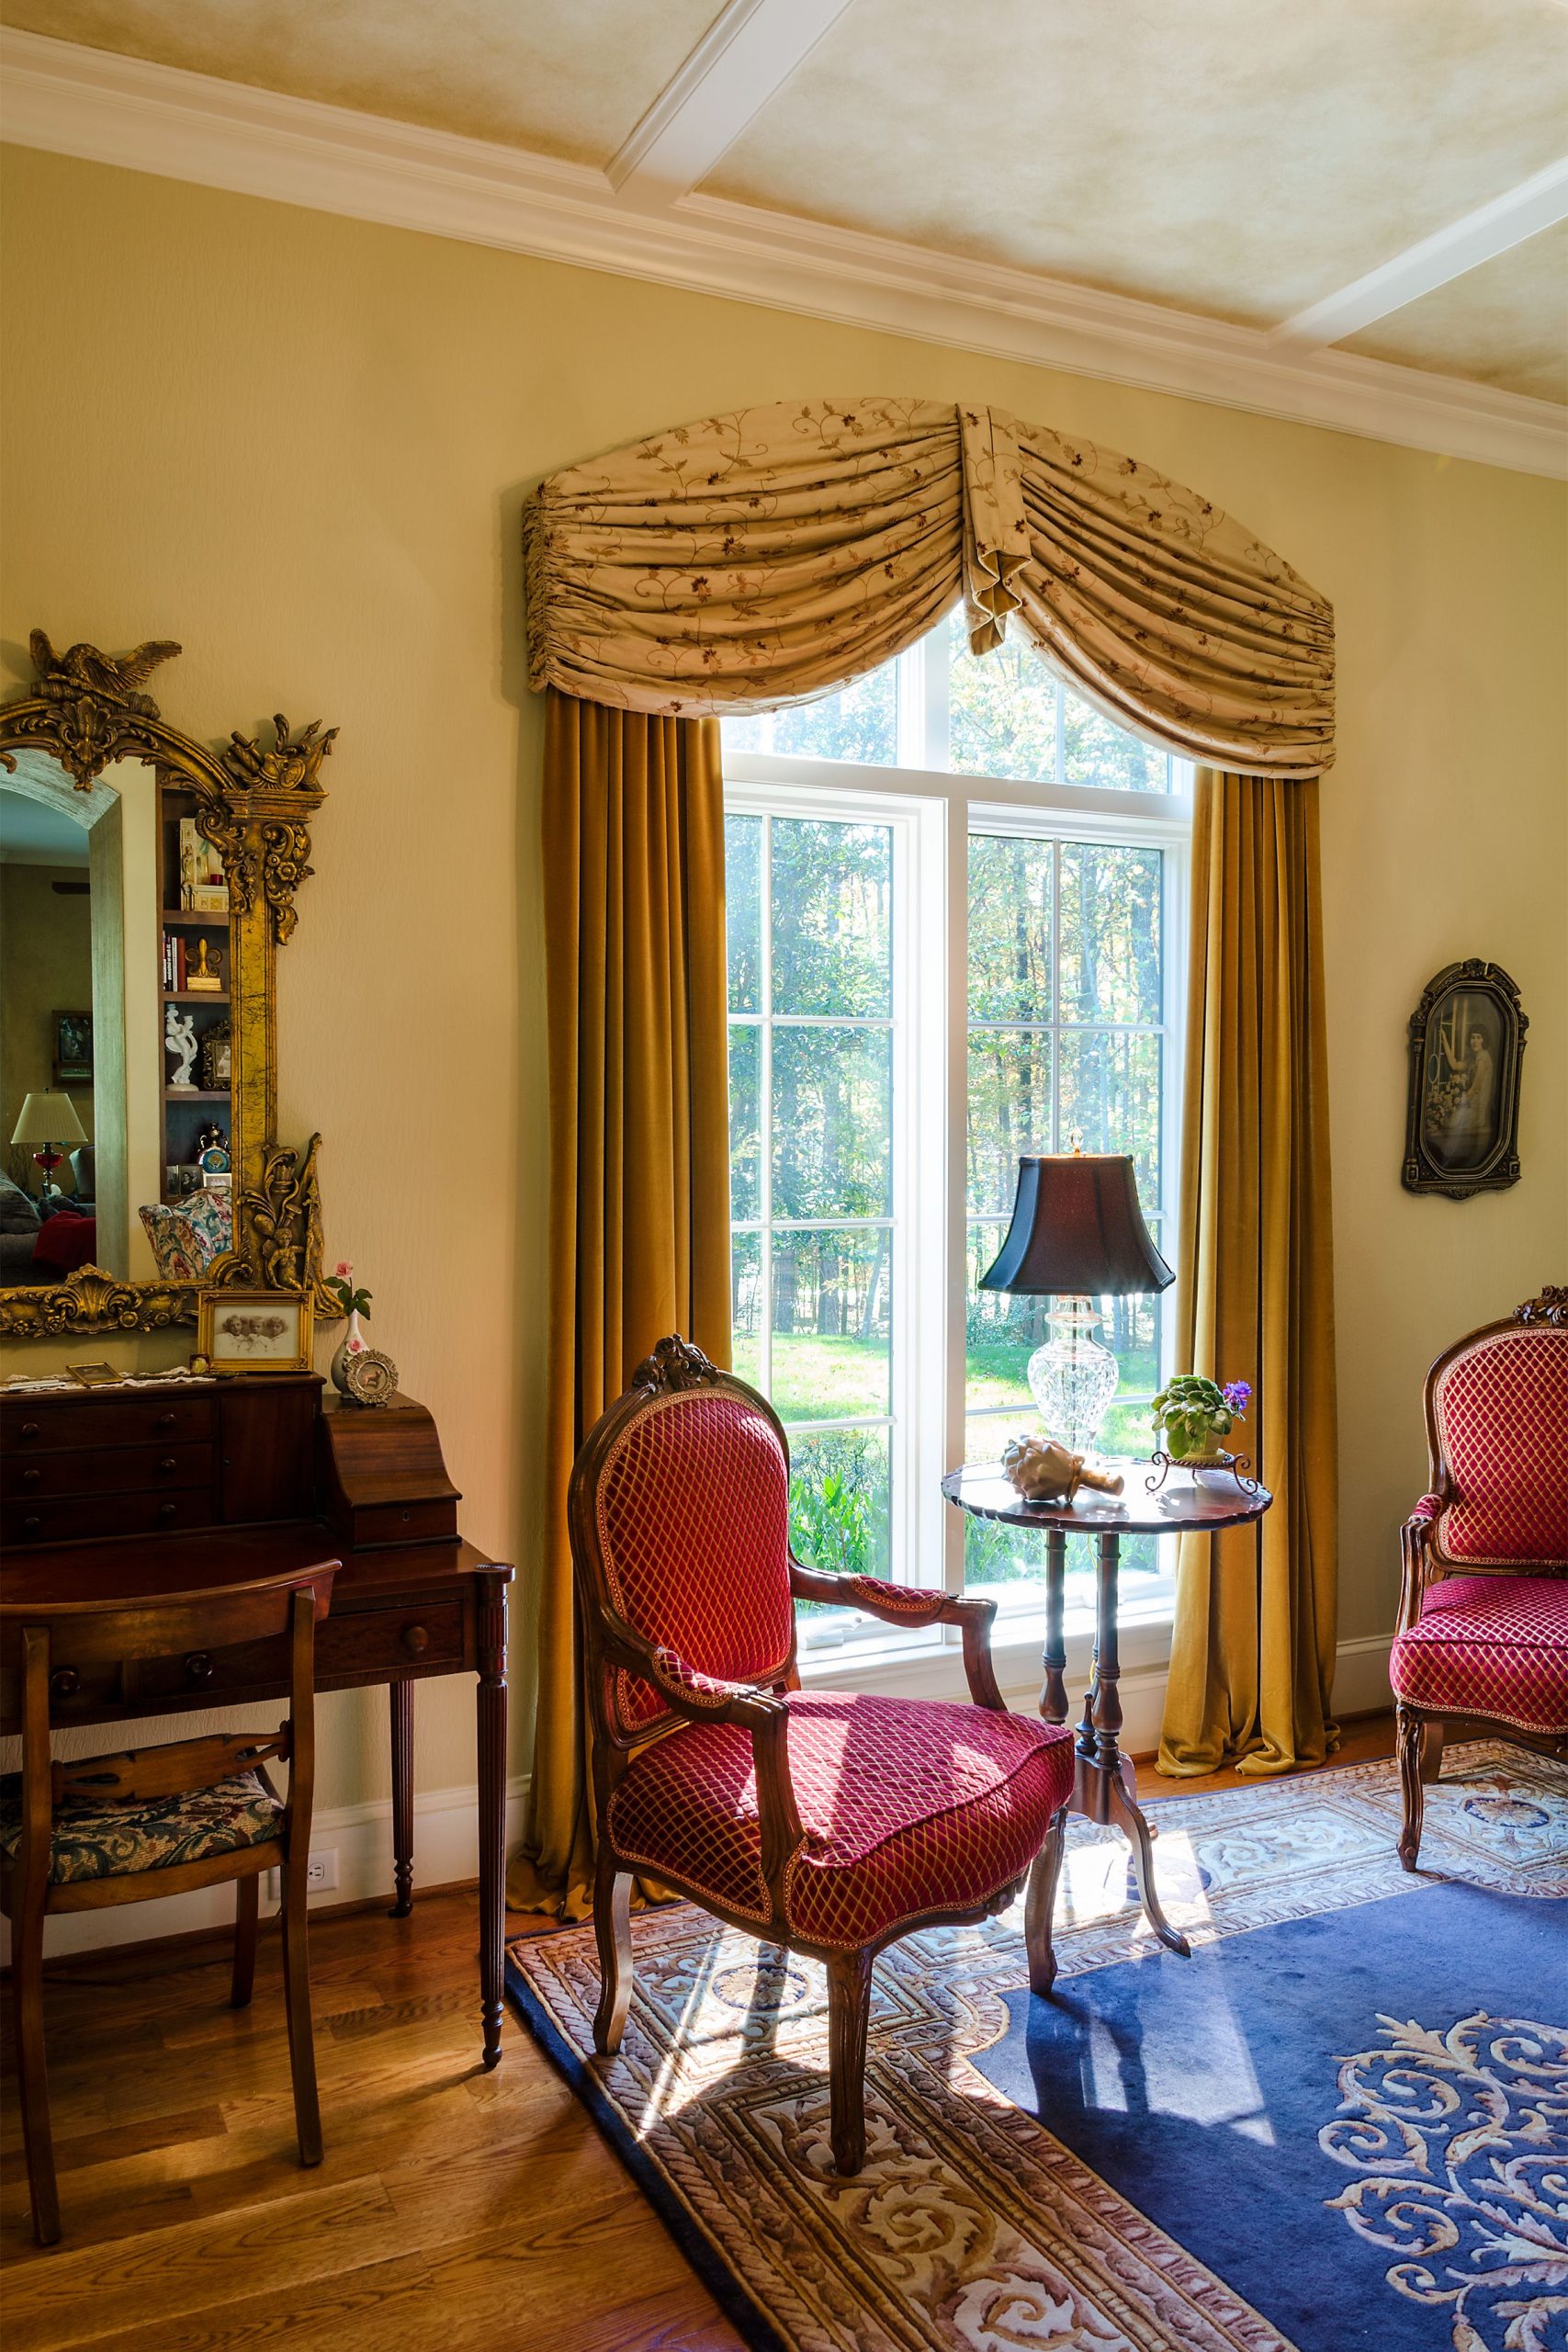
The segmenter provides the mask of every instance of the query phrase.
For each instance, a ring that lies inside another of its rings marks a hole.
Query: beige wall
[[[0,864],[0,1159],[36,1199],[43,1175],[32,1163],[32,1147],[11,1145],[10,1138],[28,1093],[52,1088],[58,1012],[91,1009],[93,1004],[92,920],[86,867],[57,867],[7,861]],[[88,1138],[95,1133],[93,1087],[63,1088]],[[55,1137],[65,1157],[53,1180],[64,1192],[73,1190],[68,1149]],[[70,896],[55,893],[56,881],[73,886]]]
[[[524,1605],[536,1534],[547,1204],[536,806],[540,710],[525,691],[517,512],[539,475],[694,413],[793,395],[881,390],[982,399],[1136,453],[1238,513],[1337,604],[1341,662],[1341,760],[1325,786],[1325,884],[1341,1347],[1344,1635],[1369,1635],[1392,1623],[1398,1518],[1422,1485],[1419,1377],[1445,1340],[1565,1272],[1568,939],[1564,932],[1563,492],[1535,480],[1174,399],[29,153],[6,152],[6,234],[5,654],[19,677],[28,627],[116,646],[171,634],[188,650],[156,683],[177,723],[217,739],[276,709],[341,725],[297,937],[280,957],[282,1132],[323,1128],[329,1254],[349,1254],[376,1296],[370,1332],[436,1413],[473,1535],[518,1559]],[[1433,970],[1463,953],[1502,960],[1531,1015],[1517,1188],[1460,1206],[1401,1191],[1406,1017]],[[329,1701],[321,1802],[337,1804],[386,1788],[378,1698]],[[438,1686],[421,1693],[419,1773],[427,1786],[468,1777],[469,1694]],[[113,335],[116,367],[84,365]]]

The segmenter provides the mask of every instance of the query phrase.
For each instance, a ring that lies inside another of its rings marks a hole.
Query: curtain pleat
[[[586,1792],[586,1735],[567,1520],[570,1471],[583,1437],[660,1336],[679,1330],[722,1365],[729,1363],[727,1000],[722,778],[716,722],[615,710],[551,691],[547,703],[542,818],[550,1080],[550,1252],[545,1540],[536,1568],[537,1700],[528,1831],[508,1877],[512,1905],[581,1917],[590,1906],[593,1838]]]
[[[1316,786],[1200,770],[1196,789],[1177,1355],[1182,1367],[1255,1386],[1243,1439],[1275,1500],[1259,1527],[1181,1540],[1171,1660],[1157,1769],[1173,1777],[1195,1776],[1234,1760],[1241,1772],[1266,1776],[1322,1760],[1338,1742],[1330,1710],[1336,1634],[1337,1447],[1327,1099]]]

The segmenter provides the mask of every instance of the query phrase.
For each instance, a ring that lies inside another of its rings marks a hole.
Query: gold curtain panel
[[[1122,453],[1027,425],[995,409],[878,398],[775,403],[683,424],[547,479],[525,511],[531,681],[588,701],[655,715],[688,718],[771,710],[834,691],[913,644],[962,594],[976,653],[1000,643],[1012,616],[1057,672],[1109,718],[1183,758],[1277,779],[1320,774],[1333,760],[1334,623],[1329,603],[1243,526],[1195,493]]]

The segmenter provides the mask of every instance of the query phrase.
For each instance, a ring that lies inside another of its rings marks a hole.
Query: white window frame
[[[726,813],[889,824],[893,832],[894,1198],[892,1572],[899,1581],[963,1589],[964,1517],[942,1502],[937,1474],[916,1475],[920,1461],[955,1467],[965,1455],[965,1349],[953,1341],[966,1322],[968,1035],[967,879],[970,831],[1009,832],[1037,839],[1156,847],[1162,851],[1163,1026],[1160,1228],[1164,1253],[1173,1263],[1179,1171],[1192,807],[1190,769],[1175,763],[1169,793],[1147,793],[965,775],[912,762],[947,753],[946,663],[927,658],[930,646],[945,642],[946,620],[898,660],[898,750],[909,765],[878,766],[781,752],[724,749]],[[882,1667],[905,1690],[923,1679],[912,1652],[939,1653],[957,1647],[950,1628],[925,1636],[875,1634],[819,1658],[802,1649],[802,1671],[812,1683],[866,1683]],[[1122,1610],[1134,1645],[1123,1653],[1129,1667],[1163,1662],[1168,1634],[1169,1602],[1159,1600],[1145,1612]],[[1036,1658],[1043,1600],[1024,1603],[998,1618],[1002,1664]],[[1174,1288],[1163,1300],[1161,1377],[1173,1371]],[[1075,1649],[1091,1630],[1088,1611],[1068,1610],[1068,1633]],[[947,1272],[941,1284],[916,1278],[939,1252]],[[919,1041],[944,1035],[945,1054],[921,1056]],[[763,1322],[771,1321],[771,1300],[763,1285]]]

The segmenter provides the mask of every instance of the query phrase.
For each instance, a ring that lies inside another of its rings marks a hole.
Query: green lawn
[[[888,1352],[886,1341],[864,1342],[855,1338],[775,1334],[773,1353],[773,1401],[785,1422],[879,1415],[889,1410]],[[970,1411],[1014,1405],[1032,1419],[1033,1406],[1024,1375],[1025,1353],[1015,1342],[978,1340],[970,1342],[966,1362]],[[1119,1451],[1147,1452],[1150,1441],[1145,1409],[1113,1407],[1102,1442]],[[1122,1388],[1140,1396],[1150,1395],[1159,1383],[1150,1351],[1139,1350],[1122,1360]],[[760,1372],[756,1339],[741,1337],[735,1342],[735,1369],[740,1377],[755,1383]]]

